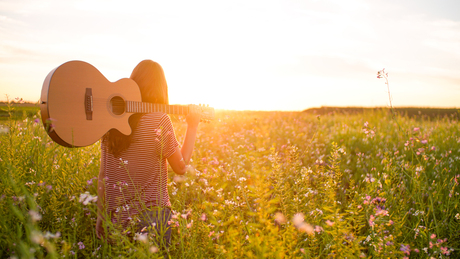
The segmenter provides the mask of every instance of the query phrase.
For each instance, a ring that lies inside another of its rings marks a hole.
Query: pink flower
[[[85,248],[85,246],[83,242],[79,242],[78,245],[80,250]]]
[[[295,226],[297,227],[302,223],[304,222],[304,217],[303,213],[297,213],[293,216],[293,220],[292,220]]]
[[[282,224],[286,223],[286,219],[284,215],[280,212],[276,212],[278,213],[275,213],[275,219],[276,223],[281,224]]]
[[[441,248],[441,253],[445,255],[449,255],[449,252],[447,247],[441,247],[440,250]]]
[[[401,244],[401,246],[400,251],[401,251],[407,255],[410,255],[410,245],[405,245]]]
[[[385,72],[385,68],[383,68],[383,69],[377,72],[377,78],[382,78],[386,77],[384,78],[388,77],[388,73]]]
[[[387,210],[377,209],[376,214],[376,216],[381,216],[379,215],[385,216],[389,215],[388,211]]]
[[[429,142],[426,140],[422,140],[421,143],[423,144],[427,144]]]
[[[436,237],[436,234],[431,234],[430,238],[433,239],[437,238]]]
[[[319,233],[324,230],[323,229],[323,228],[319,226],[315,226],[315,227],[314,231],[318,233]]]
[[[332,227],[335,223],[329,220],[325,220],[327,221],[325,222],[328,226]]]
[[[374,215],[370,215],[369,224],[370,226],[374,226],[375,225],[374,221],[375,219]]]
[[[193,224],[193,220],[185,226],[188,228],[191,228]]]

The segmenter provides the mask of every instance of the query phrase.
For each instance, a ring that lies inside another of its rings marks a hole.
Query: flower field
[[[394,119],[388,109],[347,115],[336,113],[320,116],[299,112],[257,112],[217,111],[215,122],[200,125],[192,163],[194,168],[183,177],[169,173],[169,189],[174,215],[171,224],[173,231],[172,244],[166,255],[172,258],[440,258],[460,258],[460,132],[457,116],[433,119],[422,117],[410,118],[398,115]],[[31,118],[3,121],[10,130],[0,135],[0,258],[163,258],[165,251],[161,250],[145,236],[114,228],[108,224],[112,234],[112,244],[97,239],[95,232],[96,216],[96,189],[100,152],[98,143],[88,147],[71,149],[58,146],[45,134],[38,114]],[[186,124],[182,117],[171,116],[180,144],[184,135]]]

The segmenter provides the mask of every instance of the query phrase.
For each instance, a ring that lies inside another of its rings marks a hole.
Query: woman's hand
[[[186,121],[189,127],[197,128],[199,123],[200,123],[201,117],[201,110],[199,106],[191,104],[191,105],[187,106],[189,107],[189,112],[187,116],[186,117]]]

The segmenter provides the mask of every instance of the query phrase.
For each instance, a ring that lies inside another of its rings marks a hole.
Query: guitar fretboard
[[[188,106],[182,105],[170,105],[162,104],[150,103],[142,102],[130,101],[126,101],[126,106],[125,108],[126,112],[131,113],[147,113],[160,112],[164,112],[168,114],[172,114],[187,115],[188,113]]]

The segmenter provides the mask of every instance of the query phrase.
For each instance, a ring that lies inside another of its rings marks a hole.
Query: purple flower
[[[85,247],[84,243],[80,241],[78,244],[80,250],[85,248]]]
[[[409,255],[410,255],[410,245],[405,245],[401,244],[401,246],[400,251],[401,251],[406,254]]]

